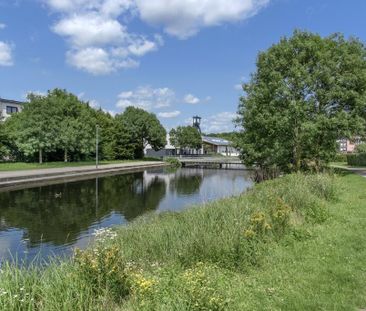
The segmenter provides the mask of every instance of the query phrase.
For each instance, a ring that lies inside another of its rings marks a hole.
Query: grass
[[[80,162],[46,162],[42,164],[36,163],[14,162],[6,162],[0,163],[0,171],[9,171],[26,170],[43,169],[52,168],[75,167],[93,165],[95,165],[95,161],[84,161]],[[141,160],[118,160],[108,161],[104,160],[99,162],[100,165],[115,164],[126,163],[130,162],[143,161],[157,161],[153,158],[146,158]]]
[[[366,237],[364,233],[366,214],[364,189],[366,185],[366,179],[350,173],[335,178],[325,175],[306,175],[296,174],[258,185],[246,195],[225,199],[178,213],[165,213],[143,217],[126,227],[100,232],[93,248],[77,252],[70,261],[56,262],[45,268],[17,268],[9,264],[1,266],[0,285],[0,310],[239,310],[358,310],[366,307],[366,269],[363,264],[366,253]]]

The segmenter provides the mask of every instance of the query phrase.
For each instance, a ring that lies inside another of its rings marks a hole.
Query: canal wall
[[[130,172],[153,168],[158,168],[167,166],[167,163],[154,161],[145,161],[143,162],[134,162],[115,164],[102,165],[97,168],[94,166],[68,167],[60,168],[38,169],[33,170],[9,171],[0,172],[0,191],[7,191],[11,189],[21,188],[40,185],[55,183],[93,178],[94,177],[114,174],[118,174],[122,172]]]

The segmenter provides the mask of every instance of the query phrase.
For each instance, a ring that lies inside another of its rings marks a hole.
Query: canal
[[[41,260],[51,256],[69,256],[74,247],[85,248],[90,242],[96,229],[125,224],[132,221],[137,217],[149,212],[179,211],[193,205],[207,202],[221,198],[239,194],[251,187],[252,183],[249,171],[235,169],[229,170],[217,169],[185,168],[174,171],[164,168],[160,168],[125,174],[101,177],[79,181],[68,182],[4,192],[0,192],[0,263],[5,260],[14,259],[29,262],[36,258]]]

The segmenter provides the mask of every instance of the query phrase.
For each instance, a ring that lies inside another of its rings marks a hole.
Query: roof
[[[7,104],[23,105],[24,103],[25,102],[15,101],[16,100],[11,100],[0,98],[0,103]]]
[[[208,143],[213,145],[222,146],[227,146],[231,145],[231,142],[227,140],[220,138],[216,137],[202,136],[202,140],[204,143]]]

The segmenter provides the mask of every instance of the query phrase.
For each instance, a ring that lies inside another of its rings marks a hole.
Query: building
[[[144,151],[145,156],[148,157],[162,158],[163,157],[175,156],[177,152],[175,147],[170,143],[170,137],[168,132],[166,138],[167,144],[163,149],[156,151],[148,144],[145,148]]]
[[[0,98],[0,115],[2,119],[5,119],[9,117],[14,113],[20,112],[22,110],[24,103],[22,102],[17,101],[13,100],[9,100]]]
[[[167,144],[163,149],[156,151],[148,144],[144,150],[145,156],[150,157],[160,157],[158,158],[173,156],[191,156],[208,155],[212,155],[219,154],[225,156],[239,156],[239,152],[232,146],[232,142],[221,138],[216,137],[202,136],[202,147],[199,149],[190,149],[186,148],[180,149],[176,149],[170,142],[170,138],[168,133],[166,138]],[[193,125],[201,134],[200,122],[201,124],[201,117],[197,116],[193,116]]]
[[[238,156],[239,154],[238,150],[237,150],[232,146],[232,142],[229,141],[221,138],[216,137],[202,136],[203,148],[204,154],[220,154],[226,156]]]
[[[348,139],[342,139],[338,140],[340,153],[341,152],[344,153],[350,153],[354,152],[357,145],[361,144],[362,142],[360,137],[357,137],[352,141]]]

